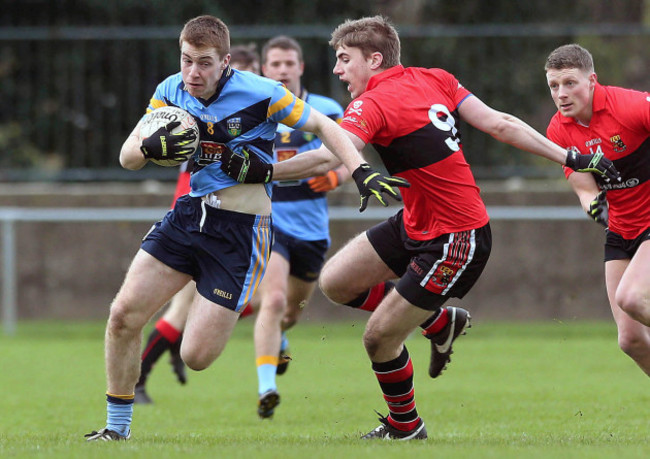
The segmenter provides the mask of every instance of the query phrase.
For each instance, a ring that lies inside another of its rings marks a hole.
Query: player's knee
[[[200,350],[185,350],[181,349],[181,357],[185,364],[191,369],[195,371],[199,371],[207,369],[216,357],[207,355],[207,353]]]
[[[291,328],[298,322],[299,312],[293,311],[288,311],[285,315],[282,320],[282,328],[283,330],[287,330]]]
[[[336,303],[343,304],[355,296],[350,297],[346,287],[347,287],[347,283],[341,283],[338,277],[333,270],[324,268],[319,278],[319,287],[325,296],[332,301]]]
[[[381,344],[381,337],[376,333],[372,330],[366,329],[363,336],[363,343],[367,353],[371,361],[374,361],[376,355],[377,355],[379,348]]]
[[[636,333],[627,332],[623,331],[624,332],[619,332],[618,343],[621,350],[630,357],[636,360],[637,357],[648,355],[647,354],[650,343],[647,338]]]
[[[139,333],[145,325],[146,321],[140,320],[138,314],[134,313],[132,309],[126,305],[115,301],[111,306],[107,327],[108,334],[117,335]]]
[[[279,317],[285,314],[287,308],[287,304],[286,295],[284,292],[270,292],[264,297],[261,305],[263,310],[267,313],[269,313]]]
[[[617,291],[615,300],[619,307],[634,319],[646,324],[650,318],[650,299],[646,293],[638,290],[630,289]]]
[[[319,287],[324,294],[329,298],[330,294],[331,286],[331,278],[330,271],[327,264],[326,264],[321,271],[318,281]]]

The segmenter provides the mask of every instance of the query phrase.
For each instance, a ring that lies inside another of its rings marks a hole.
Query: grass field
[[[143,457],[350,458],[416,457],[449,458],[601,458],[650,457],[649,432],[649,381],[617,347],[614,323],[550,323],[503,324],[474,322],[474,327],[456,343],[453,362],[443,376],[433,381],[427,377],[429,342],[415,335],[408,342],[416,372],[416,403],[429,431],[428,442],[363,442],[357,438],[378,425],[374,411],[387,412],[360,341],[364,323],[319,324],[304,322],[289,333],[294,357],[287,374],[278,379],[282,400],[272,421],[260,421],[255,413],[257,384],[252,343],[252,320],[241,321],[223,355],[206,372],[190,372],[187,386],[178,386],[164,356],[150,379],[149,393],[157,403],[135,408],[132,440],[118,443],[84,443],[82,434],[104,426],[105,410],[103,356],[103,323],[20,322],[16,336],[0,336],[0,457]]]

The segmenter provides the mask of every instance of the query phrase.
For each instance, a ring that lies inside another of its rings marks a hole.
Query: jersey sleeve
[[[172,82],[178,80],[180,74],[176,74],[169,77],[159,83],[154,92],[152,96],[146,109],[146,113],[149,113],[154,110],[161,107],[169,105],[165,101],[169,96],[170,88],[174,83]]]
[[[303,126],[307,121],[311,112],[311,106],[299,98],[292,93],[282,85],[277,85],[270,103],[268,111],[268,118],[273,121],[297,129]]]
[[[376,133],[380,131],[384,125],[384,117],[379,106],[372,98],[361,96],[351,102],[345,110],[341,123],[341,127],[357,136],[365,143],[371,143]]]
[[[457,80],[455,76],[443,70],[443,76],[447,82],[449,93],[452,95],[454,102],[456,108],[460,106],[463,101],[473,94],[467,89]]]

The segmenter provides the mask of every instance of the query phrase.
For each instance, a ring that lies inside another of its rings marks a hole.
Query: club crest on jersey
[[[358,100],[353,102],[351,106],[348,108],[347,113],[348,115],[355,114],[360,116],[362,113],[362,107],[363,101]]]
[[[615,152],[620,153],[625,151],[627,147],[622,140],[620,136],[621,135],[615,135],[610,138],[613,148]]]
[[[235,118],[231,118],[227,120],[227,130],[229,134],[233,137],[239,136],[242,132],[242,128],[241,117],[237,117]]]

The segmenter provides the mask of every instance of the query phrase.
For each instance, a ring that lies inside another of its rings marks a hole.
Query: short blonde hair
[[[382,68],[389,68],[400,65],[400,40],[397,32],[395,28],[385,16],[378,15],[373,17],[366,17],[356,20],[347,20],[333,31],[329,43],[335,50],[341,46],[354,47],[359,48],[365,57],[369,57],[372,53],[377,52],[381,53],[383,57]]]

